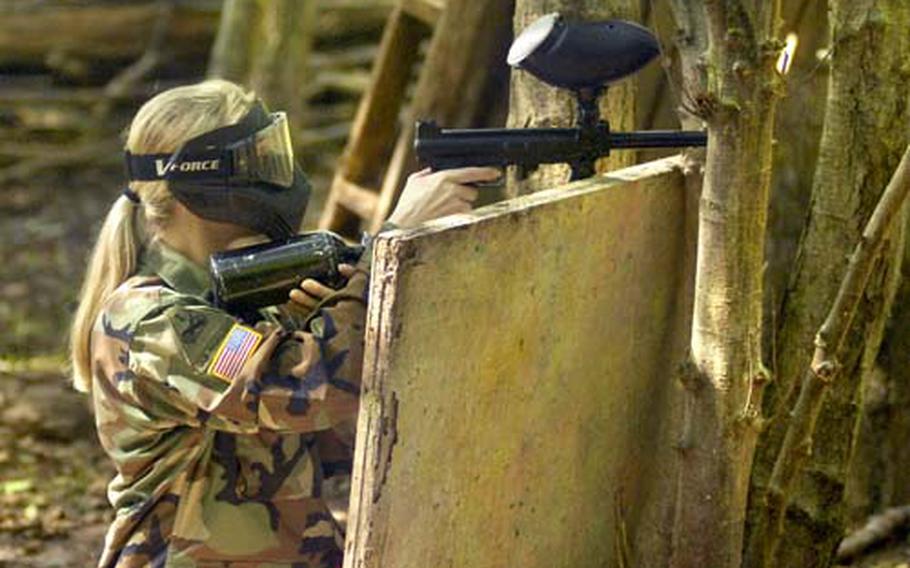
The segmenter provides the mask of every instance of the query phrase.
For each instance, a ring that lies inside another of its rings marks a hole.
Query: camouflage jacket
[[[205,270],[161,243],[147,248],[136,274],[121,285],[103,307],[92,334],[93,394],[99,438],[118,471],[107,492],[117,514],[106,536],[101,567],[257,567],[261,566],[340,567],[344,536],[319,495],[326,470],[350,457],[353,438],[338,436],[357,412],[361,370],[367,264],[304,325],[298,319],[279,325],[273,316],[258,322],[242,322],[207,302],[208,280]]]

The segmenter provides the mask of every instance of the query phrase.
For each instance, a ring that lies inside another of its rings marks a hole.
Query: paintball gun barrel
[[[577,171],[572,178],[579,179],[593,174],[593,164],[600,157],[608,155],[613,149],[694,146],[704,146],[708,138],[704,132],[663,130],[627,132],[610,132],[608,124],[602,122],[590,128],[484,129],[441,129],[435,123],[420,121],[417,125],[415,148],[420,161],[435,170],[447,169],[468,166],[485,166],[500,167],[515,165],[527,169],[535,169],[539,164],[570,163]]]

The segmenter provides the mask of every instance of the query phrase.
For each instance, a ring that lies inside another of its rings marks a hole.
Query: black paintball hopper
[[[622,20],[610,20],[598,22],[567,22],[559,13],[551,13],[538,19],[528,26],[514,41],[508,53],[507,61],[510,65],[527,71],[539,79],[554,86],[571,90],[594,89],[616,82],[635,73],[659,55],[660,51],[658,40],[648,29],[635,23]]]

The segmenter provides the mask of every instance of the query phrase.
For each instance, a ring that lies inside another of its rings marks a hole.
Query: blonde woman
[[[226,81],[208,81],[159,93],[139,110],[129,129],[126,146],[130,185],[113,205],[103,225],[88,268],[72,330],[71,351],[75,386],[93,396],[98,434],[118,473],[107,490],[116,515],[107,535],[99,566],[261,566],[338,567],[342,561],[343,536],[319,494],[324,471],[350,457],[352,440],[338,428],[356,415],[360,382],[368,255],[355,267],[342,267],[349,283],[340,292],[307,280],[288,299],[307,309],[322,304],[307,326],[264,313],[240,320],[212,305],[204,267],[210,254],[226,249],[233,240],[254,235],[285,236],[298,229],[309,189],[294,161],[284,115],[267,111],[252,94]],[[469,210],[477,192],[468,183],[496,178],[496,170],[470,168],[412,175],[389,221],[405,228],[439,216]]]

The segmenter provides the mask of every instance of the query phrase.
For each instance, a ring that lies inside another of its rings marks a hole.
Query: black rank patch
[[[205,327],[207,322],[207,318],[204,314],[193,311],[179,311],[174,314],[172,322],[176,331],[178,332],[181,342],[187,345],[195,343],[199,337],[199,335]]]

